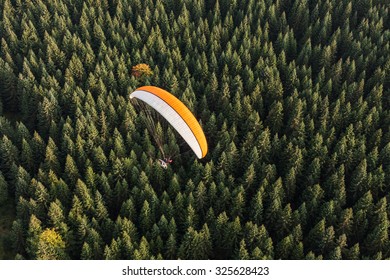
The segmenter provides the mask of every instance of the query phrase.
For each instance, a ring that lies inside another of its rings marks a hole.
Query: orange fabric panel
[[[208,148],[206,139],[203,130],[194,116],[190,111],[180,100],[170,93],[160,88],[152,86],[142,86],[136,90],[143,90],[151,93],[157,96],[163,100],[173,108],[183,119],[189,127],[195,136],[199,144],[202,151],[202,158],[207,154]]]

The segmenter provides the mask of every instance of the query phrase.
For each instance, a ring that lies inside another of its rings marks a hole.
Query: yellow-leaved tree
[[[55,229],[47,228],[39,236],[37,255],[37,259],[46,260],[56,260],[67,259],[67,255],[65,251],[65,243],[59,233],[57,233]]]
[[[153,72],[148,64],[140,63],[142,64],[138,64],[132,67],[132,75],[136,77],[136,78],[152,76]]]

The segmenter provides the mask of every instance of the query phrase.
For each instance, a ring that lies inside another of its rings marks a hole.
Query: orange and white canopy
[[[146,103],[160,113],[176,130],[179,133],[194,152],[198,158],[202,158],[207,154],[208,148],[206,138],[202,129],[199,123],[187,107],[178,99],[170,93],[160,88],[153,86],[145,86],[138,88],[130,94],[130,98],[136,98],[141,100]]]

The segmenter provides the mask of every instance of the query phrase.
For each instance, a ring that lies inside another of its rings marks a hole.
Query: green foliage
[[[221,1],[36,1],[1,1],[0,98],[0,213],[11,205],[15,214],[0,233],[10,246],[0,246],[0,258],[35,259],[372,259],[390,259],[389,222],[390,164],[390,112],[389,107],[390,37],[388,7],[381,1],[322,0],[316,1]],[[203,160],[197,160],[179,135],[157,118],[155,137],[148,133],[147,123],[127,95],[143,83],[163,87],[182,100],[200,120],[208,141],[209,153]],[[155,141],[176,156],[167,171],[156,164],[155,157],[162,156]]]
[[[8,198],[8,185],[4,177],[0,171],[0,206],[3,206],[7,200]]]

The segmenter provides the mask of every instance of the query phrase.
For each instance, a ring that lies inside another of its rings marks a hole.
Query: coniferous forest
[[[0,259],[389,259],[390,171],[390,24],[388,1],[383,0],[204,0],[0,0]],[[209,151],[206,157],[200,160],[181,143],[180,135],[168,129],[165,145],[182,152],[166,170],[156,163],[159,152],[136,107],[129,99],[129,93],[143,85],[153,85],[166,89],[185,103],[200,122],[207,138]],[[132,73],[133,66],[145,63],[152,70],[141,78]]]

